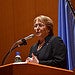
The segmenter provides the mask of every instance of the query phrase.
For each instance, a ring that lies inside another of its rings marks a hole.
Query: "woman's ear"
[[[49,34],[50,30],[49,27],[47,31]]]
[[[48,33],[51,31],[48,29],[45,31]]]

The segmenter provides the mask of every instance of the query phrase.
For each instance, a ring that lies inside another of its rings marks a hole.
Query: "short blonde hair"
[[[37,16],[34,20],[35,23],[37,19],[44,23],[48,28],[50,30],[49,34],[52,35],[54,35],[53,30],[53,21],[50,17],[42,15],[38,16]]]

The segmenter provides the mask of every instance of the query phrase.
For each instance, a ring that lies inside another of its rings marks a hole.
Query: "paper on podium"
[[[16,63],[12,63],[15,64],[27,64],[27,62],[14,62]]]

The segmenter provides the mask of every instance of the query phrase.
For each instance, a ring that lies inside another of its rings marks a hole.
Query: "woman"
[[[53,66],[62,68],[66,68],[66,48],[61,38],[59,37],[54,37],[53,34],[54,36],[53,31],[53,23],[52,19],[49,18],[49,17],[42,15],[39,16],[34,19],[34,28],[35,34],[38,38],[39,39],[38,42],[31,47],[29,55],[27,59],[26,58],[26,62],[30,62],[42,64],[50,66]]]

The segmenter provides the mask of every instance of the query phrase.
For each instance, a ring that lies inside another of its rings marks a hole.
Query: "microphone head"
[[[27,40],[34,37],[36,35],[33,34],[31,34],[23,39]]]
[[[23,45],[23,44],[27,44],[26,40],[30,39],[34,37],[34,34],[30,34],[30,35],[24,38],[17,41],[16,44]]]

